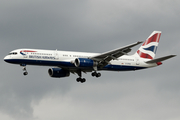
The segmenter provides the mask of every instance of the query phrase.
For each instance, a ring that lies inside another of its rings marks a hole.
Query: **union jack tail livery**
[[[156,31],[152,32],[152,33],[143,44],[138,50],[135,54],[135,56],[137,56],[144,59],[150,59],[150,60],[154,59],[157,49],[161,34],[161,31]]]

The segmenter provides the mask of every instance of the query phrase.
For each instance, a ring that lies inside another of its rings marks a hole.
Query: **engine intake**
[[[92,67],[97,66],[97,62],[93,61],[92,59],[84,58],[76,58],[74,62],[75,66],[78,67]]]
[[[62,69],[58,68],[50,68],[48,71],[49,76],[52,77],[60,78],[63,77],[68,77],[70,74],[71,73],[67,70]]]

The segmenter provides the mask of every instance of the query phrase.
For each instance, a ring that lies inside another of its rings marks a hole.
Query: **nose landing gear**
[[[19,65],[24,67],[23,68],[22,70],[24,71],[23,75],[25,76],[29,74],[28,73],[26,69],[26,64],[21,64]]]
[[[28,73],[25,67],[23,69],[24,73],[22,74],[25,75],[25,76],[29,74]]]

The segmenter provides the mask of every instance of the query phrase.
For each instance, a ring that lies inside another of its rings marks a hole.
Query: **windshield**
[[[12,52],[7,55],[16,55],[18,53],[16,52]]]

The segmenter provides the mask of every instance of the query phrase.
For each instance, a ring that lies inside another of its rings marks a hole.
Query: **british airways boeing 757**
[[[161,31],[154,31],[147,39],[137,51],[132,55],[128,55],[128,54],[131,50],[131,48],[142,43],[143,42],[137,42],[120,48],[116,49],[103,53],[93,53],[79,52],[63,51],[51,50],[29,49],[19,49],[11,51],[4,59],[6,62],[14,64],[18,64],[23,67],[24,75],[28,74],[26,67],[26,65],[35,65],[48,66],[52,66],[52,68],[49,68],[48,73],[51,77],[60,78],[64,77],[68,77],[71,73],[76,73],[79,77],[75,80],[82,83],[86,81],[86,79],[82,77],[82,72],[86,73],[88,72],[92,72],[92,76],[95,77],[99,77],[102,75],[98,71],[106,70],[111,71],[133,71],[148,68],[155,67],[161,65],[163,61],[176,56],[177,55],[170,55],[163,57],[154,59],[157,49],[161,34]]]

